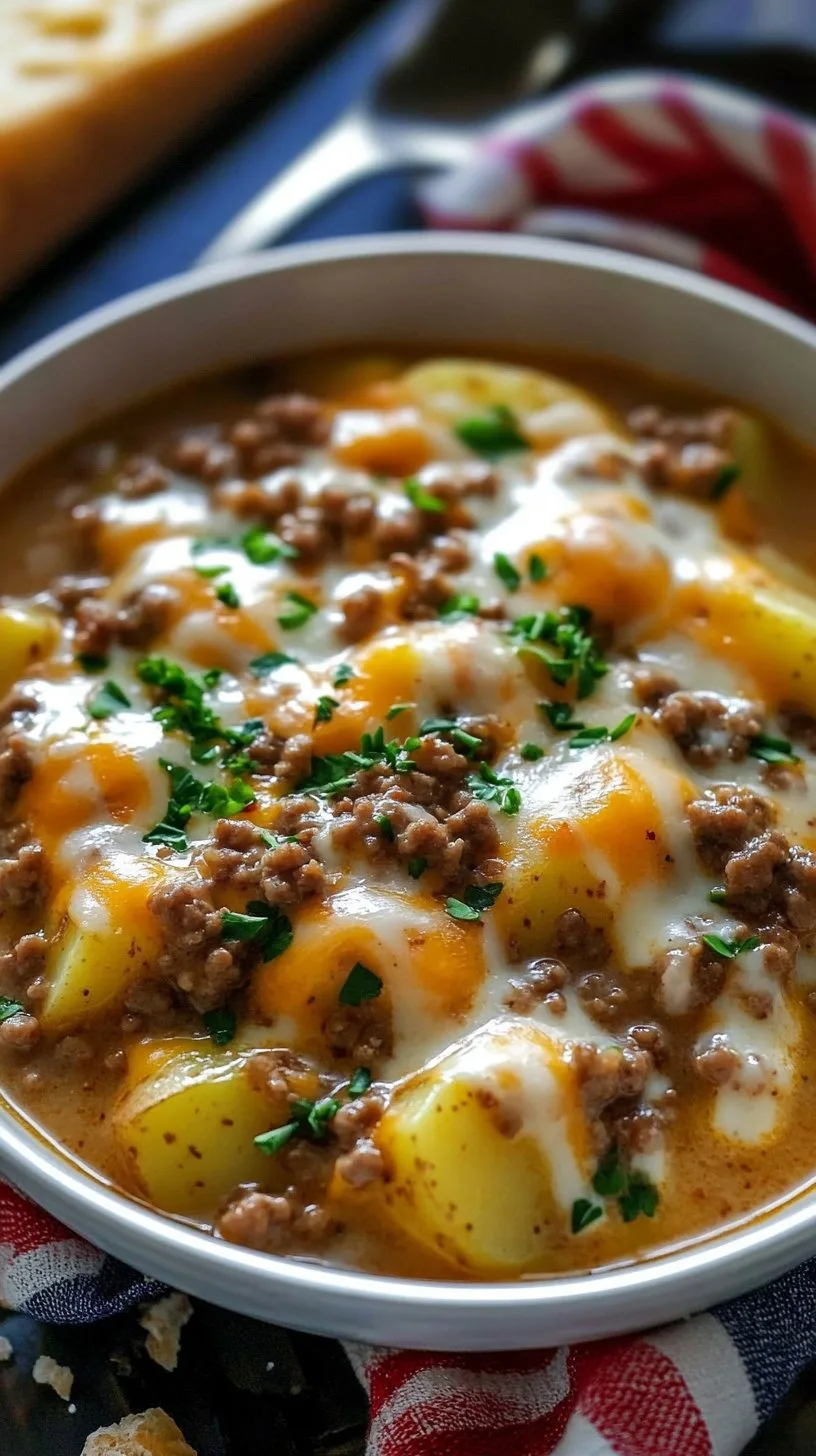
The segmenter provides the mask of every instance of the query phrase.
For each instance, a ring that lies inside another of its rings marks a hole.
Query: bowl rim
[[[355,1311],[392,1303],[409,1322],[412,1314],[427,1317],[444,1305],[446,1316],[467,1316],[477,1311],[496,1316],[536,1310],[552,1318],[588,1296],[605,1303],[637,1295],[641,1310],[636,1319],[622,1319],[616,1328],[633,1328],[660,1319],[660,1291],[683,1281],[699,1291],[698,1309],[706,1304],[705,1279],[716,1270],[729,1295],[751,1286],[751,1276],[739,1278],[738,1270],[762,1252],[778,1251],[757,1273],[755,1284],[793,1264],[807,1254],[807,1235],[816,1228],[816,1203],[795,1190],[750,1221],[710,1233],[687,1245],[612,1268],[489,1283],[415,1279],[357,1271],[261,1252],[227,1243],[119,1192],[28,1125],[22,1115],[0,1100],[0,1160],[2,1171],[58,1218],[76,1219],[78,1231],[118,1257],[136,1258],[144,1271],[188,1285],[187,1269],[195,1262],[224,1283],[233,1275],[259,1281],[271,1296],[278,1292],[321,1298],[328,1313],[315,1320],[304,1316],[303,1328],[355,1327]],[[288,245],[270,252],[203,266],[126,294],[69,323],[28,347],[0,369],[1,392],[58,356],[136,315],[160,309],[175,300],[269,273],[324,266],[362,257],[464,255],[560,263],[614,276],[638,279],[707,301],[816,349],[816,327],[774,304],[676,266],[589,245],[486,233],[443,232],[426,234],[399,233]],[[490,1348],[490,1341],[466,1339],[459,1346]],[[529,1320],[514,1343],[529,1344]],[[457,1341],[447,1337],[436,1348],[456,1348]],[[494,1342],[494,1348],[508,1348],[507,1335]],[[127,1254],[122,1253],[117,1234],[126,1236]],[[428,1346],[428,1336],[404,1342]],[[611,1332],[608,1319],[598,1333]],[[646,1299],[652,1312],[642,1317]],[[218,1290],[227,1304],[228,1289]]]

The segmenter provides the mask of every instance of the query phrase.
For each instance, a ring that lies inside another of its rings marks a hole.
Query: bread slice
[[[0,289],[5,287],[146,171],[209,113],[236,97],[273,62],[279,62],[317,23],[341,11],[346,0],[0,0]]]
[[[196,1456],[195,1451],[188,1444],[175,1422],[161,1409],[154,1408],[135,1415],[130,1415],[117,1424],[97,1430],[88,1436],[80,1456]]]

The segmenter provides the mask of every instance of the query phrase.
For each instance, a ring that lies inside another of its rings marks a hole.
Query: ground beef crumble
[[[244,967],[222,942],[222,912],[215,908],[203,883],[181,878],[177,882],[159,887],[149,898],[148,906],[159,922],[164,936],[164,948],[158,962],[157,970],[171,982],[196,1011],[205,1012],[222,1005],[244,979]]]
[[[716,409],[697,416],[676,415],[656,406],[644,406],[630,412],[627,422],[636,439],[635,458],[648,485],[655,489],[667,489],[694,496],[709,496],[724,468],[734,463],[730,445],[735,423],[733,410]]]
[[[675,742],[690,763],[708,769],[722,759],[738,762],[746,757],[752,739],[764,729],[766,713],[760,704],[739,697],[727,698],[713,692],[672,691],[660,701],[653,711],[653,722]]]
[[[148,647],[167,629],[180,604],[179,595],[173,587],[159,582],[152,582],[132,593],[119,607],[97,595],[80,597],[73,609],[75,624],[74,649],[77,655],[105,656],[116,642],[128,647]]]

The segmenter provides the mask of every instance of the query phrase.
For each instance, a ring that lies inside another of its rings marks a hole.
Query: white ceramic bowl
[[[57,333],[0,372],[0,475],[4,480],[44,450],[108,413],[190,375],[278,354],[363,343],[468,349],[567,347],[615,356],[647,368],[671,373],[765,408],[816,444],[816,329],[762,302],[673,268],[591,249],[523,240],[438,235],[378,238],[292,248],[200,271],[135,294]],[[351,1273],[233,1247],[153,1212],[110,1189],[35,1135],[0,1103],[0,1172],[74,1229],[141,1271],[221,1305],[285,1325],[382,1344],[443,1349],[511,1349],[614,1334],[670,1320],[757,1286],[809,1255],[816,1246],[816,1191],[802,1192],[755,1221],[672,1253],[608,1272],[489,1285],[410,1281]]]

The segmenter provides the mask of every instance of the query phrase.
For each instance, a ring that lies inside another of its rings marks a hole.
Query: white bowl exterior
[[[767,304],[676,269],[594,249],[524,240],[435,235],[377,238],[296,247],[207,269],[133,295],[52,336],[0,371],[0,479],[5,480],[53,445],[147,393],[224,366],[338,345],[412,346],[499,353],[504,349],[564,348],[610,355],[647,369],[678,376],[768,410],[805,439],[816,444],[816,329]],[[605,1273],[494,1285],[407,1281],[353,1273],[233,1247],[144,1208],[105,1187],[35,1135],[0,1104],[0,1172],[72,1228],[138,1269],[218,1304],[288,1326],[375,1343],[440,1349],[511,1349],[598,1337],[663,1323],[759,1285],[808,1256],[816,1245],[816,1193],[803,1195],[740,1231],[720,1234],[684,1251]]]

